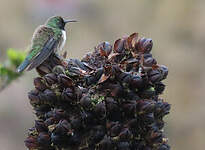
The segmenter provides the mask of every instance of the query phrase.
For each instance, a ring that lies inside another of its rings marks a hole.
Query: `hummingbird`
[[[18,71],[19,73],[23,71],[28,67],[28,71],[39,66],[41,64],[52,54],[57,52],[58,50],[62,50],[63,46],[64,47],[66,40],[66,36],[65,25],[70,22],[78,22],[75,20],[65,20],[60,16],[55,16],[50,18],[49,18],[44,25],[40,25],[35,31],[33,35],[33,37],[31,41],[31,45],[30,50],[24,61],[22,63],[17,69],[17,73]]]

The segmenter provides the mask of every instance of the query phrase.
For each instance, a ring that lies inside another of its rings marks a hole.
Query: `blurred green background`
[[[169,73],[168,78],[165,82],[167,86],[164,94],[162,97],[172,105],[171,113],[166,118],[166,125],[165,129],[166,133],[169,138],[169,142],[173,150],[204,150],[205,144],[205,102],[204,98],[205,94],[205,63],[204,59],[205,55],[205,0],[114,0],[105,0],[101,1],[91,0],[23,0],[16,1],[10,0],[0,0],[0,62],[5,61],[6,51],[9,47],[22,50],[27,50],[33,33],[37,26],[44,23],[47,18],[55,14],[63,16],[70,19],[77,19],[80,23],[73,23],[66,27],[68,34],[67,43],[64,49],[68,51],[68,56],[72,58],[80,58],[87,52],[92,50],[99,42],[107,40],[112,43],[118,38],[135,32],[139,32],[140,36],[150,37],[154,40],[153,56],[157,59],[159,64],[163,64],[169,67]],[[33,88],[33,79],[36,75],[35,71],[31,71],[12,83],[5,90],[0,93],[0,140],[1,150],[21,150],[26,149],[23,142],[26,136],[27,129],[33,126],[35,118],[27,97],[27,92]]]

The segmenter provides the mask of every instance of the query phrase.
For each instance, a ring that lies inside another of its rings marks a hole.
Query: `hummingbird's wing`
[[[39,55],[34,58],[31,63],[27,70],[29,71],[30,70],[37,67],[47,59],[57,46],[58,41],[53,38],[51,38],[45,45],[39,54]]]
[[[30,70],[37,67],[47,59],[50,55],[51,54],[56,50],[59,44],[61,38],[55,38],[55,34],[53,30],[52,29],[45,26],[40,26],[36,31],[32,40],[32,47],[30,52],[32,55],[32,53],[36,55],[31,59],[29,68],[26,70]]]

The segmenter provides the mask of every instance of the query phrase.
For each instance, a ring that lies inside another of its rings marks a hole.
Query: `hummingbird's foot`
[[[63,57],[56,53],[54,53],[54,56],[61,60],[62,58],[63,60]]]
[[[65,61],[64,57],[59,55],[60,54],[54,53],[54,56],[58,58],[60,61],[63,67],[65,67],[69,64]]]

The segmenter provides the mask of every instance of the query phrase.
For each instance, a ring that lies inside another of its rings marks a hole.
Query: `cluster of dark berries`
[[[88,150],[169,150],[168,140],[164,135],[163,130],[164,124],[163,117],[169,113],[170,105],[158,96],[163,93],[165,86],[162,82],[167,76],[168,72],[167,67],[157,64],[157,60],[152,57],[151,51],[153,44],[152,39],[143,38],[139,38],[137,33],[133,33],[131,36],[116,40],[113,47],[109,42],[104,42],[95,47],[94,52],[86,54],[82,60],[74,59],[63,59],[54,54],[36,69],[40,76],[34,79],[34,83],[35,89],[28,93],[28,97],[37,117],[34,128],[29,129],[28,137],[25,141],[26,147],[31,150],[35,149],[40,150],[61,150],[65,149]]]

